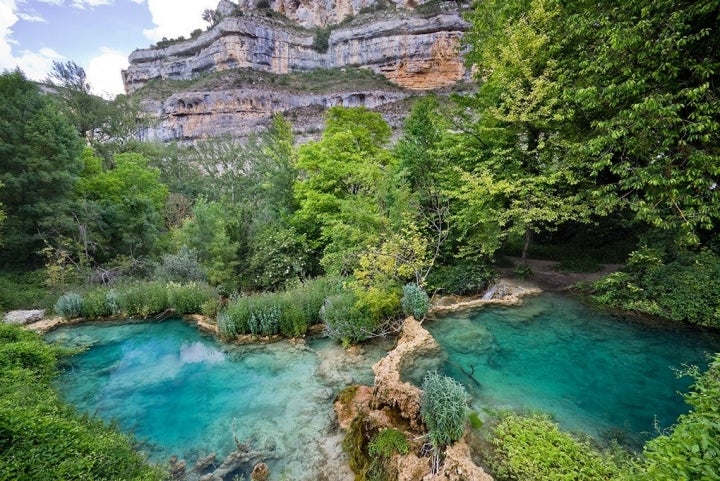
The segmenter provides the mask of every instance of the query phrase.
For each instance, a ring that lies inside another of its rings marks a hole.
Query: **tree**
[[[0,191],[0,202],[4,205],[7,218],[3,226],[4,251],[0,255],[3,262],[23,264],[40,260],[38,254],[45,242],[72,232],[71,211],[74,194],[74,187],[81,169],[80,155],[82,144],[76,132],[48,97],[42,94],[35,84],[27,80],[20,71],[0,74],[0,95],[3,99],[0,106],[0,180],[5,186]]]
[[[390,154],[381,147],[390,139],[391,130],[381,116],[364,108],[348,108],[334,107],[328,111],[325,131],[321,140],[304,145],[299,149],[297,167],[302,174],[295,186],[295,198],[299,206],[293,217],[293,223],[301,233],[305,234],[313,249],[322,253],[324,267],[330,272],[350,272],[358,254],[367,246],[373,245],[384,222],[381,199],[385,189],[383,185],[387,180],[387,171],[394,161]]]
[[[575,8],[567,8],[567,23],[574,26],[567,55],[574,57],[577,69],[565,97],[579,118],[587,119],[587,136],[575,145],[572,154],[589,164],[597,186],[595,202],[603,211],[627,209],[634,213],[637,221],[647,223],[656,228],[676,232],[683,242],[696,244],[705,240],[717,229],[720,216],[720,121],[720,101],[716,79],[720,73],[719,49],[720,39],[716,31],[720,4],[712,1],[682,1],[634,2],[627,0],[588,16],[587,11],[596,12],[597,3],[579,2]]]
[[[136,257],[150,253],[163,230],[162,216],[169,189],[161,182],[159,169],[148,166],[147,160],[140,154],[126,153],[115,155],[113,168],[103,168],[101,159],[94,156],[91,149],[87,149],[83,157],[85,166],[77,186],[77,191],[81,200],[80,207],[75,215],[85,256],[90,260],[102,263],[120,255]]]
[[[185,246],[196,252],[199,260],[203,267],[209,282],[215,285],[224,285],[228,290],[236,285],[236,268],[238,264],[238,255],[239,243],[231,236],[232,224],[232,217],[228,215],[228,210],[227,206],[215,201],[209,201],[201,198],[196,201],[193,211],[193,217],[187,220],[176,233],[176,237],[179,247]]]
[[[208,27],[209,28],[213,27],[219,23],[222,18],[221,14],[217,10],[211,9],[205,9],[202,14],[202,19],[209,24]]]
[[[464,119],[478,125],[465,129],[477,135],[469,139],[483,154],[475,156],[479,161],[461,176],[459,185],[448,193],[462,206],[454,217],[469,245],[464,252],[492,254],[507,236],[521,234],[524,238],[521,260],[524,264],[533,233],[550,230],[567,221],[585,222],[592,212],[584,195],[582,171],[572,162],[568,162],[566,139],[573,135],[573,128],[565,122],[562,95],[567,76],[566,65],[558,60],[561,55],[557,25],[561,20],[560,7],[553,1],[537,0],[529,2],[515,2],[505,5],[495,2],[479,7],[475,13],[470,57],[474,62],[483,83],[477,96],[465,100],[464,106],[474,105],[477,115]],[[492,29],[482,22],[483,15],[489,15]]]
[[[90,93],[91,86],[87,81],[85,70],[73,61],[61,62],[54,60],[48,82],[53,84],[61,105],[63,111],[70,120],[82,137],[90,141],[94,139],[96,129],[100,129],[105,123],[106,118],[111,116],[111,107],[107,101]]]

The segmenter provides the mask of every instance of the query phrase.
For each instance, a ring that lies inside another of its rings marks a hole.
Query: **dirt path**
[[[571,286],[580,282],[593,282],[608,274],[618,270],[623,266],[620,264],[603,264],[601,270],[589,273],[579,272],[565,272],[557,271],[556,268],[559,262],[532,259],[528,259],[526,264],[530,267],[532,274],[527,280],[535,283],[545,290],[556,291],[566,290]],[[512,277],[514,268],[507,268],[499,270],[504,276]],[[520,258],[511,258],[518,265],[520,261]]]

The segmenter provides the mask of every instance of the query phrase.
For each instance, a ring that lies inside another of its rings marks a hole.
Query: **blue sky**
[[[202,28],[206,25],[201,18],[203,10],[217,6],[218,0],[0,0],[0,70],[19,68],[32,80],[45,80],[53,61],[74,61],[85,68],[90,83],[95,93],[110,97],[123,92],[120,70],[127,67],[127,57],[134,49],[147,47],[164,37],[173,38],[182,35],[186,36],[196,28]]]

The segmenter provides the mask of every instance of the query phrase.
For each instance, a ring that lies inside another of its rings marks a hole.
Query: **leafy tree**
[[[470,129],[478,133],[479,147],[484,152],[470,171],[463,174],[459,187],[451,193],[461,206],[455,218],[470,245],[468,251],[491,255],[508,235],[522,235],[525,239],[522,257],[524,263],[533,233],[554,228],[566,221],[583,221],[589,217],[591,210],[581,188],[581,172],[568,159],[562,135],[571,135],[562,121],[564,114],[561,101],[566,67],[557,60],[559,47],[554,28],[560,16],[560,7],[553,2],[531,1],[525,11],[521,2],[512,2],[508,7],[492,1],[491,21],[499,23],[489,32],[486,24],[475,21],[471,56],[484,82],[477,97],[465,102],[476,106],[478,114],[474,120],[479,125]],[[481,14],[479,10],[473,15],[477,20]]]
[[[596,3],[580,2],[573,8],[568,8],[567,25],[573,25],[568,52],[576,67],[573,84],[565,95],[577,119],[586,119],[588,137],[577,144],[573,154],[589,163],[598,185],[596,204],[604,210],[626,208],[632,211],[638,220],[660,229],[680,232],[686,242],[696,243],[707,238],[709,233],[717,229],[720,212],[720,190],[717,185],[720,172],[720,103],[716,79],[720,70],[717,54],[720,41],[715,32],[720,5],[712,1],[695,2],[662,0],[657,2],[620,1],[598,11]]]
[[[73,201],[73,189],[81,168],[80,155],[82,144],[76,132],[48,97],[43,95],[35,84],[27,80],[20,71],[0,74],[0,94],[4,100],[0,105],[0,181],[4,186],[0,191],[0,202],[4,207],[7,218],[3,226],[4,251],[0,256],[4,262],[19,264],[37,261],[39,252],[45,242],[70,233],[72,229],[70,213]]]
[[[366,246],[373,244],[384,222],[380,199],[386,170],[393,162],[392,157],[382,147],[389,139],[391,131],[380,115],[363,108],[346,108],[336,107],[328,110],[326,127],[321,140],[304,145],[299,149],[297,167],[301,172],[301,176],[295,187],[295,197],[300,208],[293,214],[293,223],[301,233],[305,233],[313,249],[322,252],[324,267],[330,272],[350,272],[358,254]]]
[[[209,28],[213,27],[219,23],[222,17],[218,11],[214,9],[205,9],[202,14],[202,19],[209,24],[208,27]]]
[[[109,260],[118,255],[138,256],[151,252],[162,231],[162,214],[168,194],[168,189],[160,180],[160,174],[157,169],[149,166],[147,160],[140,154],[126,153],[115,155],[113,168],[103,168],[101,159],[93,156],[90,149],[83,156],[86,165],[76,188],[82,201],[76,217],[80,232],[85,234],[81,239],[85,255],[101,262]]]
[[[238,243],[231,234],[232,226],[232,217],[228,215],[228,207],[220,203],[199,198],[194,205],[192,218],[188,219],[176,233],[177,241],[180,246],[184,246],[195,251],[211,284],[220,285],[230,288],[236,285],[236,268],[238,264]]]

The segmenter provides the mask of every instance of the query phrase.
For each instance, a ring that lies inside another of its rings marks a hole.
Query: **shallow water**
[[[164,322],[114,325],[82,325],[60,329],[47,335],[48,340],[68,345],[90,346],[87,350],[73,357],[57,382],[65,399],[83,411],[108,420],[116,420],[123,429],[134,434],[152,460],[165,463],[172,454],[187,460],[190,468],[197,457],[216,452],[218,463],[235,448],[233,436],[242,442],[250,439],[253,449],[275,446],[275,458],[266,461],[275,473],[285,473],[289,479],[313,479],[314,463],[322,462],[316,447],[330,431],[334,417],[332,407],[333,398],[340,389],[351,383],[372,383],[371,365],[385,354],[389,346],[387,342],[367,348],[365,356],[353,357],[329,341],[320,339],[296,346],[286,341],[268,345],[234,346],[220,343],[180,320],[169,320]]]
[[[720,335],[694,330],[652,326],[602,314],[567,297],[547,294],[527,300],[521,308],[486,308],[472,313],[423,323],[443,348],[443,356],[433,367],[465,384],[471,394],[474,408],[480,412],[487,408],[505,408],[542,411],[551,414],[564,429],[586,433],[598,439],[616,438],[629,447],[638,448],[643,440],[657,435],[655,427],[664,428],[670,426],[680,414],[689,410],[679,392],[686,392],[691,380],[686,377],[678,379],[676,371],[689,363],[707,367],[709,353],[720,351]],[[407,376],[418,384],[433,360],[427,360]]]

